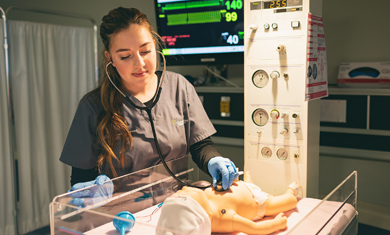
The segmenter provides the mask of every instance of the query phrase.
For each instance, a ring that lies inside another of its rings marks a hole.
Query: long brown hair
[[[99,155],[97,163],[99,171],[104,165],[108,164],[114,177],[118,177],[113,164],[113,158],[119,162],[121,167],[124,167],[125,159],[125,154],[126,148],[132,149],[132,136],[127,127],[127,123],[121,112],[121,110],[123,103],[123,97],[110,82],[105,71],[106,71],[106,66],[109,61],[104,55],[103,58],[103,74],[100,86],[101,102],[105,111],[105,114],[98,125],[98,139],[103,148],[103,152]],[[104,45],[103,56],[105,51],[109,51],[111,38],[117,33],[128,28],[132,24],[144,25],[148,29],[157,42],[155,46],[160,45],[161,39],[155,31],[147,19],[146,15],[142,13],[137,9],[133,8],[127,8],[119,7],[111,11],[102,18],[102,22],[100,26],[100,36]],[[113,82],[118,88],[122,87],[121,82],[121,78],[114,66],[108,66],[108,72]],[[122,141],[121,149],[119,153],[119,159],[115,154],[113,149],[120,141]]]

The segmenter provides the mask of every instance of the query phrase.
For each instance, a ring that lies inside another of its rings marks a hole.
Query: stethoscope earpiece
[[[113,224],[116,229],[117,230],[119,231],[121,235],[123,235],[127,232],[132,228],[134,227],[135,223],[135,218],[132,213],[131,213],[127,211],[122,211],[115,216],[126,219],[131,220],[134,222],[130,222],[121,220],[114,218],[113,220]]]

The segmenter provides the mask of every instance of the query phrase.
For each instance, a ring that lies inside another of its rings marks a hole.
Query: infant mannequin
[[[209,234],[212,232],[243,232],[249,234],[268,234],[286,228],[287,224],[287,219],[283,213],[296,207],[297,203],[296,195],[301,188],[298,184],[294,183],[290,184],[285,194],[277,196],[272,196],[264,192],[258,187],[251,182],[249,171],[244,174],[244,181],[235,181],[227,191],[219,192],[212,187],[202,190],[190,187],[184,187],[170,197],[165,200],[157,227],[167,228],[167,231],[156,231],[158,235],[167,235],[176,234],[172,231],[179,231],[185,234]],[[276,216],[270,220],[255,222],[264,216]]]

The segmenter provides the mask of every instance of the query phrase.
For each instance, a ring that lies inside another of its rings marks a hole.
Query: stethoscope
[[[166,67],[166,63],[164,55],[160,51],[156,51],[161,55],[163,59],[163,70],[160,81],[157,87],[155,94],[153,98],[153,102],[146,106],[140,106],[136,104],[127,96],[114,84],[109,75],[108,70],[108,66],[113,63],[110,61],[106,66],[106,72],[107,76],[111,83],[125,99],[128,102],[135,108],[146,111],[148,115],[150,121],[153,134],[154,140],[155,145],[160,158],[165,168],[170,175],[176,180],[184,185],[201,189],[205,189],[211,187],[212,183],[207,186],[198,186],[189,184],[183,181],[176,176],[169,168],[165,161],[160,148],[156,133],[152,116],[151,109],[155,106],[159,99],[161,93],[163,80],[164,78]],[[218,181],[216,191],[223,191],[222,185],[222,181]],[[220,175],[220,179],[222,178]]]

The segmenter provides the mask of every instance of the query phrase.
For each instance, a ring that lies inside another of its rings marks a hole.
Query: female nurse
[[[216,132],[205,111],[192,85],[182,76],[176,73],[167,71],[163,73],[157,70],[158,50],[161,39],[148,21],[146,15],[136,9],[120,7],[111,11],[103,17],[100,27],[100,34],[104,47],[103,76],[99,87],[85,95],[80,101],[66,140],[60,159],[64,163],[72,167],[71,179],[72,191],[93,184],[102,184],[105,180],[147,168],[159,164],[160,160],[154,141],[151,125],[146,111],[135,108],[125,99],[121,92],[137,105],[145,107],[153,102],[158,84],[162,80],[162,90],[158,101],[151,111],[162,154],[167,161],[186,156],[191,153],[193,159],[202,170],[212,176],[214,187],[222,174],[222,187],[226,190],[238,176],[237,170],[233,162],[221,155],[214,146],[210,136]]]

